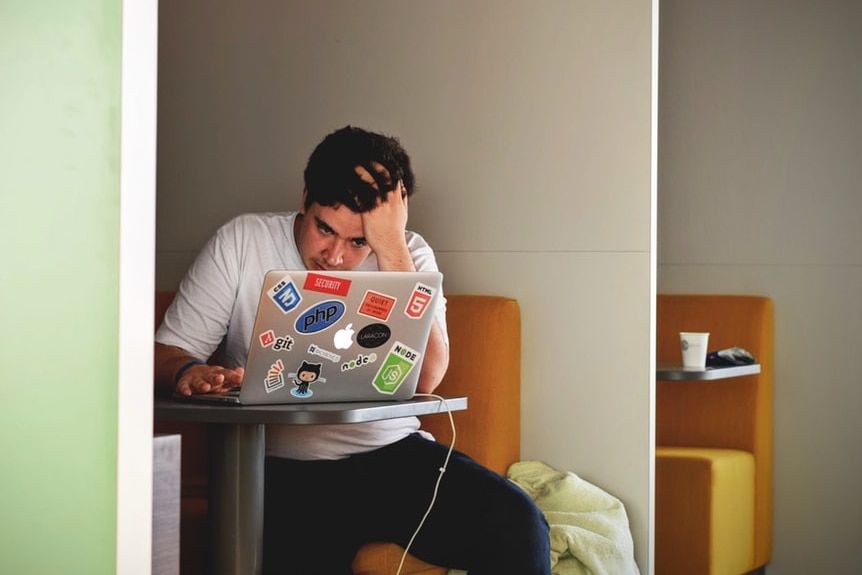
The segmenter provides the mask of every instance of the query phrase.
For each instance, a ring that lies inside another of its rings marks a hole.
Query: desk
[[[215,575],[259,575],[262,570],[264,459],[264,424],[346,424],[446,412],[447,408],[439,399],[428,397],[417,397],[406,401],[285,405],[245,406],[190,403],[178,400],[156,399],[154,403],[154,419],[162,421],[178,421],[219,424],[211,426],[209,454],[211,474],[209,488],[210,537]],[[458,411],[467,409],[467,397],[454,397],[445,399],[449,410]]]
[[[761,370],[760,364],[698,368],[687,368],[683,367],[679,364],[665,363],[659,362],[656,369],[656,379],[663,381],[691,381],[714,380],[724,379],[759,374]]]

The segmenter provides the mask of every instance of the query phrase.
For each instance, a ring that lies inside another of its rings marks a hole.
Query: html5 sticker
[[[421,318],[424,314],[434,297],[434,289],[421,283],[417,283],[408,301],[404,311],[407,316],[416,319]]]

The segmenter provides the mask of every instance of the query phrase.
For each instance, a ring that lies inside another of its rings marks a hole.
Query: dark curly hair
[[[313,202],[326,206],[341,204],[358,213],[369,211],[377,205],[378,200],[394,189],[400,179],[403,183],[409,196],[414,192],[415,180],[408,155],[396,138],[350,126],[346,126],[327,135],[311,154],[304,172],[305,188],[307,192],[304,208],[308,208]],[[376,181],[377,188],[362,180],[354,169],[359,166],[364,167]],[[390,173],[388,178],[373,168],[372,163],[379,163]]]

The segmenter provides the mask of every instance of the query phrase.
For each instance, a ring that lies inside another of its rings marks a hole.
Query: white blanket
[[[514,464],[508,470],[507,477],[525,490],[534,500],[543,512],[550,526],[551,566],[553,575],[639,575],[639,569],[634,560],[634,549],[626,511],[621,501],[597,487],[583,480],[573,473],[558,471],[541,462],[533,461],[522,461]],[[464,571],[449,570],[449,575],[463,575]]]

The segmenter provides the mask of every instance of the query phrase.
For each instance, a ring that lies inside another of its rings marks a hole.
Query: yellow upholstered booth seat
[[[662,558],[656,573],[687,573],[740,574],[749,571],[754,563],[754,482],[755,466],[752,454],[741,450],[679,447],[658,447],[657,451],[656,474],[656,507],[675,519],[656,532],[656,549],[661,551]]]
[[[515,299],[491,295],[457,295],[447,295],[447,320],[450,343],[450,363],[445,377],[435,392],[445,396],[468,396],[468,410],[453,413],[457,436],[455,448],[470,455],[485,466],[503,475],[520,457],[520,393],[521,345],[519,304]],[[204,572],[207,558],[207,489],[206,424],[155,422],[156,433],[182,433],[182,512],[181,559],[183,575],[196,575]],[[372,543],[361,548],[354,559],[353,570],[358,575],[393,575],[401,560],[403,549],[391,543]],[[422,427],[447,445],[452,437],[448,414],[422,416]],[[449,569],[427,563],[408,555],[401,575],[445,575]],[[155,303],[156,325],[160,324],[163,314],[174,297],[174,292],[157,292]]]
[[[487,467],[503,475],[520,457],[520,313],[517,301],[509,298],[483,295],[448,295],[447,322],[450,341],[450,363],[445,378],[434,392],[446,396],[468,396],[468,410],[453,413],[456,429],[456,449],[466,453]],[[391,575],[395,573],[403,552],[402,547],[389,543],[373,543],[362,547],[353,561],[354,575]],[[422,416],[422,427],[444,443],[451,442],[451,428],[447,414]],[[401,571],[402,575],[445,575],[449,569],[433,566],[410,556]]]
[[[770,562],[772,551],[773,356],[773,307],[770,298],[744,295],[683,295],[661,294],[657,297],[657,360],[661,362],[681,362],[679,331],[709,331],[709,350],[715,350],[738,346],[749,350],[761,365],[761,374],[736,378],[707,381],[656,381],[656,449],[655,566],[657,575],[738,575],[760,569]]]

